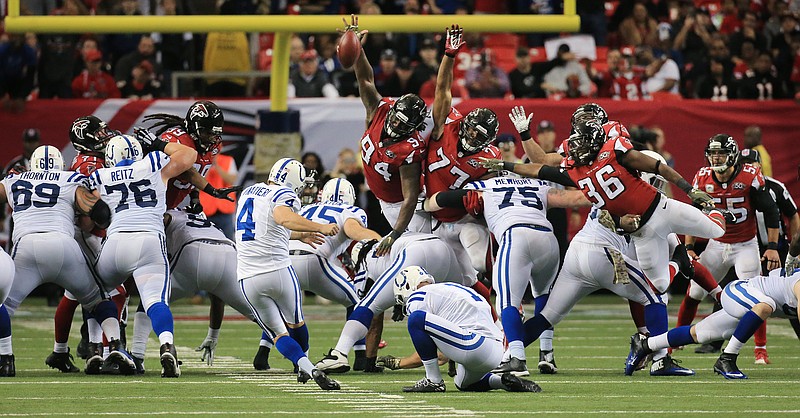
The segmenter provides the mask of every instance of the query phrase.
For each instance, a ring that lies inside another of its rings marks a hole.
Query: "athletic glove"
[[[709,207],[714,207],[714,203],[712,197],[707,193],[693,187],[687,194],[694,204],[702,208]]]
[[[490,171],[500,171],[504,169],[503,160],[480,157],[479,159],[479,163],[482,167],[487,169]]]
[[[457,25],[453,25],[448,29],[446,29],[445,54],[453,59],[458,52],[464,45],[463,38],[463,29]]]
[[[220,199],[224,199],[228,200],[232,202],[236,199],[229,196],[227,196],[231,193],[243,191],[243,186],[237,186],[215,189],[210,183],[205,186],[206,187],[202,190],[206,193],[216,198]]]
[[[388,235],[384,236],[378,244],[375,254],[379,257],[389,253],[390,250],[393,244],[402,234],[402,233],[392,230]]]
[[[524,108],[521,106],[516,106],[512,108],[509,118],[513,124],[519,134],[530,130],[530,123],[534,113],[530,113],[526,118]]]
[[[190,200],[188,205],[184,209],[185,212],[193,214],[199,214],[203,212],[203,207],[200,201],[199,195],[196,191],[190,192]]]
[[[163,152],[168,142],[162,140],[154,134],[146,129],[139,127],[134,127],[134,136],[139,142],[145,154],[154,151],[161,151]]]
[[[376,364],[377,366],[387,368],[391,370],[396,370],[400,369],[400,363],[401,359],[391,355],[386,356],[382,356],[377,358]]]
[[[398,305],[394,305],[392,316],[392,320],[395,322],[400,322],[401,320],[402,322],[405,317],[405,310],[403,305],[396,304]]]
[[[787,276],[791,275],[794,271],[796,269],[800,268],[800,257],[795,257],[788,253],[785,262],[785,270]]]
[[[470,190],[463,198],[463,203],[466,210],[470,215],[476,216],[480,216],[483,212],[484,207],[483,204],[482,194],[476,191]]]
[[[214,355],[218,337],[219,329],[216,330],[209,328],[209,334],[195,351],[199,352],[202,351],[201,361],[206,361],[209,366],[213,366]]]

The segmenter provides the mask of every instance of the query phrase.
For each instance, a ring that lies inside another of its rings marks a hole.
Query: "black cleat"
[[[88,350],[89,356],[86,361],[86,365],[84,369],[85,374],[90,375],[96,375],[101,374],[102,370],[101,370],[104,363],[102,354],[103,350],[102,343],[88,343]]]
[[[257,353],[254,358],[253,362],[253,366],[255,370],[269,370],[270,366],[268,360],[269,360],[270,348],[265,346],[259,346]]]
[[[84,321],[80,329],[81,333],[81,339],[76,349],[76,352],[79,358],[86,360],[92,356],[92,352],[90,350],[88,334],[88,327],[86,322]]]
[[[672,259],[677,265],[680,273],[688,279],[692,279],[694,276],[694,269],[693,265],[683,244],[679,244],[674,250]]]
[[[712,343],[706,343],[699,346],[695,349],[695,353],[698,354],[712,354],[720,352],[721,347],[718,347]]]
[[[696,375],[694,371],[690,369],[679,366],[680,361],[672,358],[672,357],[668,355],[660,359],[654,360],[649,371],[651,376],[691,376]]]
[[[512,392],[530,392],[537,393],[542,391],[541,387],[533,381],[522,379],[516,376],[511,373],[504,373],[501,377],[501,382],[505,387],[507,391]]]
[[[652,353],[647,343],[648,338],[645,334],[637,333],[630,337],[630,351],[626,361],[624,374],[628,376],[632,375],[637,370],[641,370],[648,360],[648,354]]]
[[[352,366],[353,371],[364,371],[367,366],[367,359],[365,350],[355,350],[355,357],[353,367]]]
[[[162,367],[161,377],[174,378],[179,377],[181,373],[180,368],[180,363],[177,358],[177,353],[174,344],[166,343],[160,346],[160,360]]]
[[[721,375],[727,379],[747,379],[747,375],[740,371],[736,363],[738,354],[722,353],[716,362],[713,368],[714,372]]]
[[[548,350],[546,351],[540,350],[539,355],[539,360],[538,367],[540,374],[557,374],[558,370],[554,357],[553,350]]]
[[[297,382],[305,384],[309,380],[313,378],[320,388],[324,390],[340,390],[340,386],[338,382],[330,378],[322,371],[318,369],[314,369],[311,375],[301,370],[298,373]]]
[[[145,374],[144,361],[144,359],[131,355],[132,359],[136,367],[136,371],[135,374],[140,375],[141,375]]]
[[[446,391],[446,387],[444,381],[438,382],[433,382],[427,378],[423,378],[415,383],[413,386],[407,387],[402,388],[403,392],[421,393],[444,392]]]
[[[136,374],[137,368],[132,356],[125,350],[121,346],[121,342],[118,340],[109,342],[109,348],[110,352],[108,356],[105,360],[101,371],[105,374],[132,375]]]
[[[455,377],[457,374],[457,366],[456,362],[452,360],[448,360],[448,371],[447,373],[449,377]]]
[[[74,357],[69,353],[69,349],[67,353],[59,353],[53,352],[46,358],[45,364],[52,368],[57,369],[63,373],[75,373],[80,372],[80,369],[73,363]]]
[[[529,376],[529,372],[526,364],[526,360],[521,360],[514,357],[510,357],[509,360],[502,362],[497,368],[493,369],[490,373],[497,374],[501,374],[509,372],[517,376]]]
[[[15,368],[15,359],[13,354],[9,355],[0,355],[0,377],[13,377],[16,375]]]

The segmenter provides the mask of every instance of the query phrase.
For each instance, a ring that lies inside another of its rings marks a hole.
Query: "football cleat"
[[[766,349],[762,348],[758,348],[754,349],[755,360],[754,364],[760,365],[764,365],[769,364],[771,363]]]
[[[0,355],[0,377],[13,377],[16,375],[15,368],[15,359],[13,354],[9,355]]]
[[[688,255],[688,254],[683,245],[679,245],[676,249],[673,254],[672,260],[677,264],[679,272],[687,279],[691,279],[694,275],[694,268]]]
[[[720,351],[721,347],[718,346],[713,343],[704,343],[696,348],[694,351],[697,354],[710,354],[717,353]]]
[[[351,369],[346,355],[332,348],[316,365],[316,368],[325,372],[334,374],[339,373],[346,373]]]
[[[57,369],[64,373],[75,373],[81,370],[73,363],[74,357],[69,353],[69,349],[67,353],[59,353],[53,352],[46,358],[45,364],[52,368]]]
[[[679,366],[679,361],[672,358],[672,357],[668,355],[660,359],[654,360],[651,366],[650,373],[651,376],[691,376],[696,373],[692,370]]]
[[[456,362],[452,360],[448,360],[448,371],[447,373],[449,377],[455,377],[457,374],[457,366]]]
[[[423,378],[415,383],[413,386],[402,387],[403,392],[421,393],[440,392],[445,392],[446,388],[445,384],[443,380],[437,383],[432,381],[427,378]]]
[[[92,353],[90,352],[88,334],[88,327],[85,321],[80,329],[81,333],[81,339],[78,345],[77,344],[76,352],[79,358],[86,360],[90,357]]]
[[[538,367],[540,374],[556,374],[558,370],[554,357],[553,351],[551,350],[544,351],[540,349],[539,356],[539,360]]]
[[[253,361],[253,366],[255,370],[269,370],[270,366],[268,361],[269,359],[270,348],[265,346],[259,346],[257,353]]]
[[[131,355],[121,347],[121,341],[109,341],[109,348],[110,352],[108,356],[105,360],[102,369],[104,373],[110,374],[131,375],[136,374],[137,367]]]
[[[86,361],[86,365],[84,369],[85,374],[90,375],[96,375],[101,374],[102,370],[101,370],[104,363],[103,361],[102,352],[103,348],[102,343],[88,343],[88,350],[89,356]]]
[[[340,390],[340,384],[336,381],[330,378],[322,371],[318,369],[314,369],[311,375],[301,370],[298,373],[297,382],[305,384],[309,379],[313,378],[320,388],[324,390]]]
[[[713,368],[714,372],[721,375],[727,379],[747,379],[747,375],[741,372],[736,364],[737,354],[722,353],[716,362]]]
[[[652,353],[647,344],[648,337],[639,333],[637,333],[631,336],[631,345],[629,354],[626,360],[624,374],[627,376],[633,375],[634,371],[642,369],[644,364],[648,359],[648,354]]]
[[[144,363],[144,359],[133,355],[131,356],[133,361],[136,366],[136,374],[139,375],[143,375],[145,372]]]
[[[517,376],[529,376],[529,372],[526,364],[526,360],[522,360],[512,357],[507,360],[500,363],[501,364],[490,372],[491,373],[496,374],[511,373]]]
[[[542,391],[541,387],[533,381],[522,379],[516,376],[511,373],[504,373],[501,377],[501,382],[507,391],[512,392],[530,392],[537,393]]]
[[[181,373],[180,368],[180,363],[177,358],[177,353],[174,344],[166,343],[161,345],[160,350],[160,360],[162,367],[161,377],[175,378],[179,377]]]

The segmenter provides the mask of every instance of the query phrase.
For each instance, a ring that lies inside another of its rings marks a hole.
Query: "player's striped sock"
[[[552,324],[542,315],[540,314],[533,317],[532,319],[525,321],[524,326],[525,333],[524,335],[523,342],[526,347],[538,339],[541,334],[546,330],[552,328]]]
[[[766,320],[756,331],[753,337],[756,350],[757,349],[766,349],[767,339],[767,335],[766,331],[767,327],[766,324]]]
[[[751,311],[748,311],[740,320],[728,344],[724,350],[725,353],[734,354],[738,354],[741,348],[752,336],[764,321],[758,315]]]
[[[425,368],[426,373],[426,377],[433,382],[442,382],[443,380],[440,369],[438,363],[438,358],[432,358],[434,359],[423,360],[423,364]]]
[[[355,320],[348,320],[343,328],[335,349],[346,356],[357,340],[362,338],[368,333],[368,326],[365,326],[361,321]]]
[[[11,326],[10,316],[5,306],[0,304],[0,355],[9,355],[13,354],[11,337],[12,333]]]
[[[279,337],[275,342],[275,346],[277,350],[294,364],[297,364],[300,369],[309,374],[313,371],[314,366],[306,356],[298,343],[292,338],[288,338],[284,335],[283,337]]]
[[[156,302],[147,309],[147,314],[151,319],[153,330],[159,337],[160,344],[168,343],[173,344],[174,323],[172,314],[168,306],[163,302]]]
[[[550,328],[542,332],[539,338],[540,346],[540,350],[545,351],[552,351],[553,347],[552,343],[554,331],[552,326]],[[535,298],[534,303],[535,315],[539,315],[546,305],[550,294],[543,294]]]
[[[516,307],[511,306],[504,308],[501,312],[501,321],[503,325],[503,330],[508,341],[508,350],[511,356],[521,360],[525,359],[524,347],[522,341],[524,334],[524,330],[519,311]]]

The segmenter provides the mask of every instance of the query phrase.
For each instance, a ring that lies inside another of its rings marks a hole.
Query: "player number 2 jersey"
[[[291,265],[289,257],[289,246],[290,230],[277,224],[273,216],[273,211],[276,207],[285,206],[297,213],[300,209],[300,201],[295,192],[286,187],[275,185],[268,185],[262,182],[244,189],[237,203],[236,220],[237,278],[241,280],[261,274],[285,268]]]
[[[707,193],[713,198],[716,206],[730,211],[736,218],[734,223],[728,224],[724,235],[716,240],[725,243],[735,243],[748,241],[756,235],[756,218],[750,195],[752,188],[759,189],[765,185],[765,180],[760,169],[750,164],[743,164],[741,168],[737,168],[732,177],[726,183],[721,183],[716,180],[711,167],[705,167],[699,170],[693,181],[694,187]]]
[[[528,178],[500,177],[474,182],[465,187],[479,189],[483,194],[483,214],[489,229],[497,238],[510,227],[519,224],[527,224],[543,226],[552,230],[552,226],[546,217],[548,192],[551,188],[543,181]]]
[[[399,170],[401,165],[418,163],[424,160],[426,149],[426,143],[422,136],[415,132],[411,137],[389,144],[381,141],[385,121],[389,110],[394,102],[394,99],[382,98],[373,117],[361,140],[360,145],[366,183],[375,196],[382,201],[389,203],[395,203],[403,201],[402,187]]]
[[[54,232],[62,233],[72,237],[74,233],[74,206],[76,190],[86,178],[79,173],[64,171],[47,171],[45,172],[25,172],[18,174],[11,174],[2,180],[7,196],[7,200],[13,211],[12,216],[14,225],[12,241],[16,243],[22,236],[33,233]]]
[[[294,240],[290,241],[290,249],[297,249],[312,252],[323,258],[330,259],[341,254],[345,251],[352,241],[346,234],[344,230],[344,224],[349,219],[354,219],[366,228],[367,224],[367,217],[366,213],[363,209],[353,206],[332,202],[326,202],[309,205],[302,208],[299,214],[309,220],[323,224],[336,224],[339,228],[338,235],[325,237],[325,243],[313,248],[309,245],[300,241]]]

